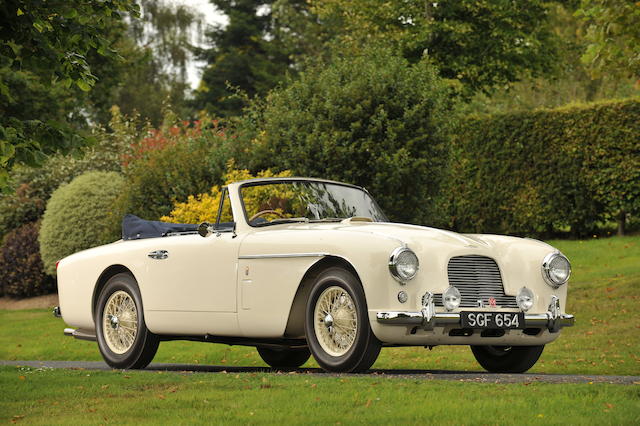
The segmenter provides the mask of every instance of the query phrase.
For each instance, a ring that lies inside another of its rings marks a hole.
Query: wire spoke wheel
[[[331,356],[341,356],[347,353],[351,348],[356,338],[358,327],[356,308],[353,300],[349,294],[342,288],[337,286],[332,286],[325,289],[319,297],[315,307],[314,316],[316,338],[323,349]]]
[[[327,268],[316,277],[308,296],[305,313],[305,335],[310,352],[318,363],[324,370],[334,372],[360,372],[368,370],[376,361],[382,345],[373,333],[369,322],[366,298],[360,281],[352,272],[337,266]]]
[[[134,344],[138,328],[138,312],[133,298],[125,291],[120,290],[113,293],[106,302],[102,319],[103,334],[106,342],[110,350],[117,354],[123,354],[129,350]]]
[[[157,351],[160,341],[159,337],[148,329],[146,325],[142,300],[139,288],[135,279],[131,274],[123,272],[110,277],[101,290],[95,307],[94,320],[98,345],[102,357],[109,366],[120,369],[137,369],[146,367],[153,359]]]

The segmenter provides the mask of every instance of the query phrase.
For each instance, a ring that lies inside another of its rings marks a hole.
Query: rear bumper
[[[460,313],[436,313],[432,295],[428,293],[423,300],[425,300],[425,304],[420,311],[381,311],[376,314],[377,321],[382,324],[389,325],[412,326],[418,326],[427,329],[455,325],[461,326],[461,317]],[[560,313],[560,309],[559,300],[554,296],[547,312],[540,314],[524,314],[525,320],[524,328],[545,328],[554,333],[565,327],[574,325],[575,319],[573,315]]]

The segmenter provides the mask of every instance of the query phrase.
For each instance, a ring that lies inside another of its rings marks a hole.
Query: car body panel
[[[352,268],[363,286],[373,334],[387,345],[489,344],[486,336],[448,336],[452,326],[438,327],[430,330],[411,326],[390,326],[376,321],[376,314],[382,311],[420,311],[425,292],[442,293],[449,287],[447,265],[452,256],[479,255],[494,259],[500,270],[505,294],[515,296],[521,287],[532,289],[536,297],[530,313],[547,313],[552,296],[559,297],[561,312],[566,310],[567,285],[554,289],[543,280],[541,269],[542,260],[555,248],[537,240],[493,235],[467,235],[415,225],[347,220],[335,223],[294,223],[252,228],[247,222],[239,195],[242,182],[228,186],[236,228],[234,232],[222,232],[204,238],[196,234],[116,242],[77,253],[62,260],[58,267],[60,306],[65,322],[74,328],[93,329],[93,303],[101,275],[115,265],[121,265],[132,273],[140,288],[147,327],[154,333],[175,336],[234,336],[248,338],[287,338],[287,327],[301,331],[300,316],[291,317],[292,309],[306,274],[313,266],[327,258],[336,259]],[[421,267],[415,278],[405,283],[399,282],[389,274],[388,263],[391,252],[402,245],[416,252]],[[491,338],[490,344],[546,344],[559,336],[544,329],[536,335],[525,335],[522,330],[507,330],[504,336]],[[167,250],[167,259],[151,259],[148,254],[157,250]],[[403,304],[397,299],[400,291],[407,292],[408,300]],[[483,307],[472,309],[491,311],[497,308]]]

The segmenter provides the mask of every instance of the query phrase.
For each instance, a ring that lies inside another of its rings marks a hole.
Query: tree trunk
[[[617,220],[618,225],[617,234],[619,236],[624,236],[625,234],[625,230],[626,212],[622,209],[618,215]]]
[[[585,101],[587,102],[591,102],[595,100],[599,90],[602,84],[602,80],[603,79],[599,78],[589,80],[586,86]]]

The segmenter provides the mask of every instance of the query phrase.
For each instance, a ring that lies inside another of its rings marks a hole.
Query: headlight
[[[565,256],[558,252],[551,253],[544,258],[542,265],[542,275],[546,282],[552,287],[557,288],[566,283],[569,279],[571,272],[571,268],[569,260]]]
[[[453,286],[449,286],[442,295],[443,305],[448,311],[450,311],[459,307],[461,300],[461,295],[458,289]]]
[[[521,310],[525,312],[529,310],[533,306],[534,302],[534,296],[533,292],[529,289],[524,287],[519,290],[516,300],[517,304]]]
[[[389,270],[393,277],[402,283],[414,278],[419,268],[419,262],[417,257],[411,249],[404,247],[399,247],[392,252],[389,261]]]

